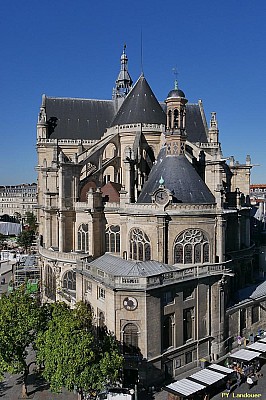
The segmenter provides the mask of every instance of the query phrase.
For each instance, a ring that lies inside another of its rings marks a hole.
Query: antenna
[[[143,43],[142,30],[142,26],[141,28],[141,49],[140,47],[141,53],[141,75],[144,75],[143,66]]]

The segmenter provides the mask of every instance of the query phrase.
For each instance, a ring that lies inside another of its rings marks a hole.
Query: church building
[[[143,73],[133,85],[128,69],[128,59],[124,48],[121,58],[121,67],[110,100],[99,100],[43,96],[37,123],[39,252],[42,271],[42,295],[44,300],[63,300],[72,306],[80,299],[88,304],[98,326],[107,326],[121,343],[125,358],[124,381],[151,385],[170,376],[174,377],[197,364],[201,358],[216,360],[228,351],[230,324],[226,311],[236,291],[249,283],[255,275],[254,248],[250,236],[250,212],[249,193],[251,162],[248,155],[244,165],[223,157],[216,114],[212,111],[209,125],[205,117],[202,101],[190,103],[176,81],[173,88],[165,88],[165,101],[158,101]]]

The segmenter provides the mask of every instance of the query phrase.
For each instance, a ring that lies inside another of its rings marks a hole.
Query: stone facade
[[[43,98],[37,123],[39,249],[43,280],[43,299],[67,301],[72,307],[79,300],[87,302],[90,306],[97,324],[106,326],[113,331],[123,346],[126,362],[124,373],[125,381],[139,381],[146,386],[170,376],[175,376],[197,364],[200,358],[217,359],[228,350],[228,317],[226,310],[237,290],[246,285],[248,280],[254,279],[253,246],[250,236],[249,180],[251,165],[249,156],[243,166],[231,160],[228,165],[222,154],[216,113],[212,113],[209,128],[206,122],[202,102],[190,105],[175,81],[175,88],[169,92],[164,104],[158,102],[143,75],[133,87],[127,69],[127,58],[124,51],[121,58],[121,69],[112,101]],[[126,69],[125,81],[121,72]]]

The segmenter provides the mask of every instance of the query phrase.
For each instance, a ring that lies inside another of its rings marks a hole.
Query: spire
[[[125,51],[126,47],[126,43],[125,45],[124,43],[123,52],[120,59],[121,64],[121,68],[116,81],[116,85],[114,89],[113,90],[113,99],[122,98],[126,96],[129,92],[131,90],[132,84],[132,80],[128,71],[128,59]]]
[[[177,76],[178,74],[177,69],[175,66],[173,69],[173,73],[175,77],[174,84],[174,90],[178,90],[178,83]]]
[[[212,112],[211,115],[210,126],[209,130],[208,139],[210,143],[218,143],[219,141],[219,133],[217,117],[216,116],[216,112]]]
[[[42,96],[42,103],[40,109],[40,111],[38,117],[38,123],[45,123],[45,125],[47,121],[46,108],[46,97],[44,93]]]

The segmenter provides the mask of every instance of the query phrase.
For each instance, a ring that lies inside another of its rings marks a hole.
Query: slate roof
[[[181,203],[206,204],[215,203],[215,198],[205,183],[198,174],[194,168],[184,155],[176,156],[166,156],[166,146],[160,152],[158,156],[157,161],[153,166],[147,181],[144,186],[136,203],[151,203],[151,195],[160,185],[159,181],[161,177],[163,178],[165,187],[173,193],[173,203]]]
[[[46,97],[46,104],[47,122],[51,121],[51,118],[56,118],[55,122],[56,126],[52,130],[52,125],[50,122],[50,138],[61,139],[84,139],[91,140],[100,139],[100,138],[109,126],[115,114],[114,102],[111,100],[98,100],[69,98],[58,98]]]
[[[165,113],[160,105],[146,80],[142,74],[136,83],[125,99],[118,112],[111,124],[111,126],[121,125],[125,124],[138,123],[166,124],[166,117]]]
[[[95,140],[100,139],[107,128],[111,126],[135,123],[143,123],[166,124],[166,104],[163,102],[158,102],[145,78],[141,76],[125,99],[116,115],[115,102],[112,100],[102,100],[71,98],[65,98],[45,97],[45,103],[47,116],[47,120],[49,125],[49,137],[56,139],[80,139]],[[188,141],[195,142],[208,142],[207,138],[206,131],[200,109],[199,104],[186,104],[186,128]]]
[[[265,281],[259,284],[249,286],[238,291],[238,300],[241,302],[249,298],[255,300],[266,296],[266,281]]]
[[[208,141],[206,131],[204,124],[202,114],[201,116],[200,108],[198,104],[187,104],[186,107],[186,126],[187,140],[191,142],[196,142],[207,143]]]
[[[161,274],[159,273],[172,272],[179,268],[173,268],[172,266],[155,261],[144,261],[126,260],[108,253],[105,253],[104,255],[88,263],[92,266],[96,267],[105,272],[112,275],[117,276],[143,277],[151,276]]]

